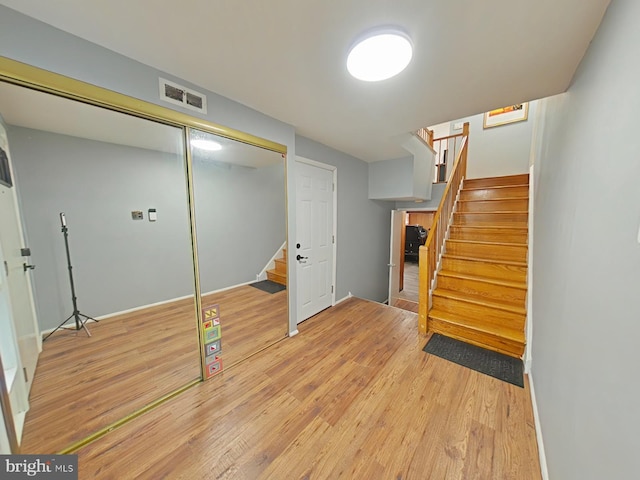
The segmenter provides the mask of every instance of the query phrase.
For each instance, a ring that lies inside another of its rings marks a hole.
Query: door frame
[[[337,181],[337,167],[304,157],[295,155],[295,161],[332,172],[333,191],[332,232],[333,237],[332,260],[332,283],[333,287],[331,297],[331,306],[336,306],[337,277],[337,246],[338,242],[337,227],[337,194],[338,190]],[[298,302],[296,297],[296,325],[300,323],[297,318],[298,314],[297,310]],[[291,256],[291,261],[293,266],[293,258],[295,257]],[[300,282],[296,275],[296,283]],[[300,290],[296,284],[296,292]],[[297,235],[297,230],[294,234]]]
[[[404,285],[404,254],[406,215],[406,211],[402,209],[394,209],[391,211],[390,240],[390,247],[388,269],[389,267],[389,280],[387,304],[393,306],[394,297],[392,293],[392,288],[394,284],[393,277],[398,276],[398,293],[402,292]],[[398,217],[401,217],[400,231],[396,233],[395,225]],[[397,252],[394,252],[394,241],[397,234],[398,236],[398,245],[396,246]],[[394,266],[394,255],[398,253],[398,264]]]
[[[407,215],[413,212],[419,213],[422,212],[437,212],[437,207],[410,208],[395,208],[393,211],[404,212],[406,222],[406,215]],[[404,246],[405,240],[404,233],[403,231],[402,239],[400,247],[401,251],[400,253],[401,259],[401,267],[399,268],[401,277],[400,280],[401,291],[403,290],[404,284],[404,278],[403,280],[404,272]],[[390,242],[390,258],[392,258],[392,254],[393,242]],[[389,305],[391,301],[391,298],[388,299]],[[393,236],[393,231],[391,231],[391,236]]]

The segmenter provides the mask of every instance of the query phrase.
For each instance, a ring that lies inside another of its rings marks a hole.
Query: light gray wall
[[[640,246],[637,240],[640,221],[640,150],[637,131],[637,121],[640,104],[638,48],[640,44],[640,2],[629,0],[613,0],[566,94],[548,101],[541,159],[534,165],[539,171],[538,189],[535,199],[532,371],[548,464],[551,479],[571,480],[636,479],[640,470],[640,419],[637,351],[640,334]]]
[[[435,209],[436,211],[439,206],[442,196],[446,187],[446,183],[438,183],[432,185],[432,198],[427,201],[416,202],[412,201],[408,202],[399,202],[401,201],[395,203],[395,209],[400,210],[430,209]]]
[[[196,223],[199,254],[201,289],[203,293],[256,280],[256,276],[284,243],[286,233],[284,161],[278,164],[258,169],[214,162],[209,159],[201,159],[195,154],[194,159],[194,192],[196,212]]]
[[[435,154],[433,150],[425,145],[423,142],[414,136],[408,144],[411,146],[413,155],[413,179],[412,186],[414,199],[423,199],[431,198],[433,183],[435,164]]]
[[[414,197],[414,160],[412,155],[405,157],[396,159],[386,160],[370,163],[368,168],[369,182],[369,191],[368,198],[386,200],[386,199],[409,198]]]
[[[368,164],[358,159],[301,136],[296,136],[296,153],[300,156],[337,167],[337,197],[338,201],[337,216],[337,277],[336,296],[338,300],[346,296],[350,292],[354,295],[376,301],[384,301],[388,295],[388,266],[390,243],[390,221],[393,203],[368,199]]]
[[[483,129],[483,113],[450,122],[453,134],[461,133],[461,130],[453,130],[453,123],[470,122],[467,178],[478,178],[519,174],[528,172],[533,125],[537,107],[537,101],[531,101],[529,105],[528,120],[487,129]]]
[[[65,212],[69,227],[69,239],[74,278],[81,311],[91,316],[99,316],[194,293],[185,177],[182,157],[177,155],[83,139],[17,127],[9,127],[9,137],[27,238],[37,270],[33,274],[40,325],[43,330],[54,327],[72,313],[71,298],[63,237],[58,213]],[[144,210],[144,221],[132,221],[131,210]],[[158,222],[148,222],[148,208],[157,208]]]

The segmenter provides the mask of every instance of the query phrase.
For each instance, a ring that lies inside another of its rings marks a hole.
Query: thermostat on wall
[[[148,210],[148,218],[150,222],[154,222],[157,221],[157,213],[155,208],[153,208]]]
[[[141,211],[132,211],[131,214],[133,220],[142,220],[143,218],[143,212]]]

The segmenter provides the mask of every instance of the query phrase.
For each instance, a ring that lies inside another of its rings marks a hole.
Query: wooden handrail
[[[464,133],[458,133],[460,134],[456,134],[442,137],[436,138],[434,138],[434,142],[446,140],[453,138],[462,137],[464,136]]]
[[[419,248],[419,331],[422,335],[426,335],[428,328],[428,314],[431,298],[432,284],[440,255],[444,247],[449,221],[454,209],[458,192],[466,175],[469,129],[469,124],[465,123],[463,130],[463,137],[460,150],[457,155],[448,181],[444,191],[425,244]]]

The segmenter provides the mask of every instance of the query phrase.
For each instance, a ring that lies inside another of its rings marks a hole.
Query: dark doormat
[[[435,333],[432,336],[423,349],[426,352],[474,370],[520,387],[524,388],[523,373],[523,364],[521,360],[510,356],[489,350]]]
[[[269,280],[265,280],[250,284],[251,286],[268,293],[273,294],[285,290],[287,286]]]

